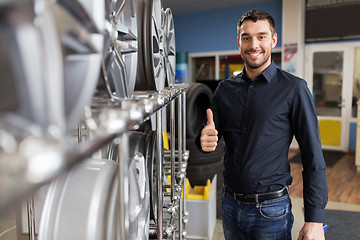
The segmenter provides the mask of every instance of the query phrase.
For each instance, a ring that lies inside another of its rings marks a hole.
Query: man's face
[[[276,45],[277,41],[277,37],[276,33],[272,36],[270,25],[267,20],[259,20],[255,22],[251,20],[244,21],[239,30],[240,30],[239,35],[237,40],[240,53],[245,63],[245,67],[261,72],[267,68],[271,63],[271,51]]]

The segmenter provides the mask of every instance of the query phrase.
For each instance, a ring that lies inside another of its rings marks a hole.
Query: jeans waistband
[[[288,188],[287,186],[280,190],[274,192],[257,194],[243,194],[235,193],[231,188],[226,185],[225,186],[225,192],[227,193],[231,196],[236,200],[242,202],[250,203],[252,202],[254,203],[261,202],[274,199],[279,198],[288,194],[289,193]]]

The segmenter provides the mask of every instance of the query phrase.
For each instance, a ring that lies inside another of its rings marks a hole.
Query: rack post
[[[171,149],[170,150],[171,174],[171,200],[172,204],[174,204],[175,184],[175,102],[173,99],[170,104],[170,133],[171,137],[170,147]]]
[[[182,124],[184,124],[183,114],[182,109],[182,94],[180,94],[177,100],[178,102],[178,150],[178,162],[179,172],[181,172],[182,164],[183,151],[182,147],[183,143],[183,139]],[[179,240],[182,240],[183,226],[183,202],[181,198],[179,205],[179,219],[178,223],[179,235]],[[182,187],[181,188],[180,197],[183,192],[183,187]],[[182,186],[184,185],[184,183],[178,183]],[[182,196],[185,197],[185,195]]]
[[[129,203],[129,192],[128,171],[128,167],[129,163],[128,162],[129,154],[128,147],[129,149],[128,138],[128,133],[123,133],[121,137],[119,137],[120,141],[119,148],[119,191],[120,210],[120,224],[121,232],[120,230],[121,239],[129,239],[129,207],[128,209]]]
[[[157,195],[158,193],[157,202],[158,200],[157,207],[158,205],[157,212],[157,238],[158,240],[162,240],[163,238],[163,208],[162,210],[163,202],[163,176],[162,157],[163,159],[162,152],[162,109],[159,109],[156,113],[156,130],[157,134],[156,149],[156,159],[157,181]]]
[[[31,196],[27,198],[27,206],[28,222],[29,240],[36,240],[35,236],[36,234],[35,224],[35,220],[34,203],[33,197],[31,194]]]

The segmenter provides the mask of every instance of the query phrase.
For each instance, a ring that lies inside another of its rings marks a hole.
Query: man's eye
[[[259,36],[260,41],[261,40],[265,39],[265,36]]]
[[[246,41],[250,38],[246,37],[243,37],[242,40],[244,41]]]

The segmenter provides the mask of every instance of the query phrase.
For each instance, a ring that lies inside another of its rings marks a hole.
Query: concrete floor
[[[17,240],[16,231],[16,223],[15,214],[10,213],[4,216],[1,216],[0,221],[0,240]],[[298,234],[304,222],[303,217],[303,200],[300,198],[292,198],[293,208],[293,212],[295,219],[294,225],[292,231],[293,239],[297,239]],[[340,203],[333,202],[329,202],[326,209],[341,210],[356,211],[360,212],[360,205]],[[222,228],[221,220],[217,220],[212,239],[217,240],[224,240]],[[188,240],[192,240],[189,237]]]

